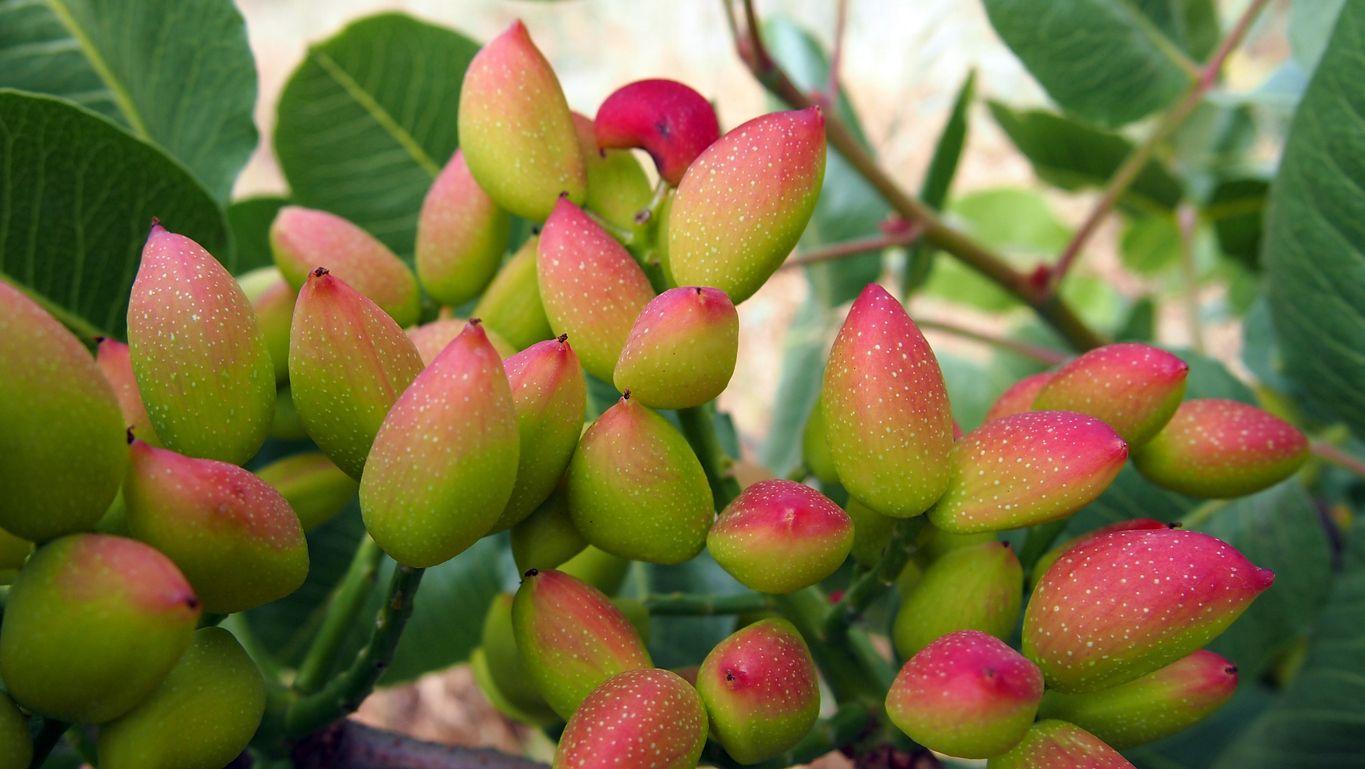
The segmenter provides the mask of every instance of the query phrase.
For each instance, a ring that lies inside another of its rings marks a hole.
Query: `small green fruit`
[[[514,526],[510,536],[512,553],[519,572],[523,573],[533,568],[543,570],[556,568],[575,557],[587,547],[587,542],[574,526],[568,511],[567,497],[562,490],[557,490],[528,517]]]
[[[1115,531],[1169,528],[1176,524],[1167,524],[1151,518],[1137,518],[1118,521],[1099,528],[1068,540],[1048,551],[1036,561],[1030,576],[1031,584],[1036,585],[1060,556],[1072,547],[1095,537]]]
[[[895,519],[879,513],[851,497],[844,508],[853,524],[854,539],[850,554],[858,564],[869,567],[875,565],[881,558],[895,525]]]
[[[508,244],[510,225],[508,217],[478,185],[469,171],[462,152],[457,150],[426,194],[418,220],[415,261],[419,280],[428,293],[439,303],[451,307],[459,306],[480,294],[494,276]]]
[[[1189,366],[1181,359],[1161,349],[1140,343],[1117,343],[1091,350],[1058,369],[1041,389],[1033,405],[1033,409],[1075,411],[1104,421],[1135,450],[1158,433],[1175,412],[1185,392]]]
[[[1021,741],[1007,752],[990,758],[986,769],[1136,769],[1123,756],[1094,735],[1075,725],[1057,720],[1043,720],[1032,726]]]
[[[675,673],[659,669],[641,669],[624,672],[612,677],[591,693],[569,720],[559,742],[552,765],[553,769],[692,769],[697,766],[707,736],[707,715],[700,698],[690,684]]]
[[[96,362],[115,394],[125,425],[141,440],[155,446],[160,446],[140,394],[132,367],[128,345],[113,339],[103,338],[96,345]]]
[[[33,543],[18,537],[0,528],[0,584],[11,584],[15,578],[33,550]]]
[[[287,384],[277,389],[275,407],[270,430],[270,437],[277,440],[286,441],[303,441],[310,440],[294,400],[291,388]]]
[[[517,350],[524,349],[535,343],[554,336],[542,302],[537,273],[538,236],[531,236],[501,268],[474,308],[473,315],[481,319],[487,329],[503,338]]]
[[[274,367],[277,382],[282,383],[288,380],[288,358],[290,330],[297,290],[286,281],[278,268],[271,266],[257,269],[238,277],[238,282],[250,302],[261,330]]]
[[[1032,410],[1038,394],[1052,379],[1054,375],[1052,372],[1043,372],[1022,378],[1007,389],[998,397],[986,414],[983,423]]]
[[[8,696],[0,692],[0,769],[28,769],[33,755],[33,747],[27,719]]]
[[[635,215],[648,206],[652,193],[650,181],[642,166],[630,151],[617,149],[599,149],[592,119],[573,112],[573,119],[584,159],[588,185],[584,207],[600,216],[608,223],[623,229],[630,229],[636,226]]]
[[[699,406],[719,397],[733,376],[738,350],[739,319],[734,306],[724,292],[712,288],[681,287],[668,290],[651,300],[635,319],[614,370],[614,384],[623,392],[629,390],[640,403],[653,408],[676,409]]]
[[[619,592],[629,572],[631,561],[608,553],[589,544],[579,553],[560,565],[559,571],[592,586],[607,595],[614,595]]]
[[[319,452],[304,452],[282,458],[257,471],[258,477],[276,489],[294,511],[305,533],[331,519],[356,497],[359,483],[339,469],[326,455]]]
[[[636,147],[644,149],[654,161],[661,177],[672,187],[678,186],[692,162],[721,135],[715,109],[704,96],[682,83],[664,79],[647,79],[630,83],[617,89],[604,100],[596,114],[594,146],[625,148]]]
[[[502,593],[495,596],[485,617],[481,637],[481,647],[487,672],[494,692],[519,715],[530,718],[536,723],[549,723],[558,719],[528,677],[515,641],[512,616],[513,594]]]
[[[1018,622],[1022,600],[1023,578],[1021,565],[1009,545],[999,542],[989,542],[949,551],[933,562],[905,596],[896,616],[892,634],[897,653],[903,658],[911,657],[940,637],[956,631],[969,630],[979,631],[1003,640],[1013,633]]]
[[[722,512],[707,536],[707,549],[722,567],[744,585],[759,592],[786,594],[817,583],[834,573],[847,558],[854,541],[854,526],[848,515],[824,495],[802,484],[780,478],[757,482],[743,490]]]

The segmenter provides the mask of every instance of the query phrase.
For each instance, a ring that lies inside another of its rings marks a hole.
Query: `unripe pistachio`
[[[628,252],[578,207],[566,199],[561,199],[546,222],[538,243],[537,272],[541,298],[547,318],[556,333],[569,335],[586,371],[605,381],[611,381],[616,364],[636,318],[654,296],[649,280]]]
[[[1043,718],[1061,719],[1080,726],[1116,748],[1124,748],[1151,742],[1177,733],[1203,720],[1223,705],[1235,692],[1238,680],[1236,666],[1216,653],[1200,650],[1153,672],[1113,688],[1089,693],[1069,694],[1053,690],[1045,695],[1040,713]]]
[[[155,691],[131,711],[100,729],[97,745],[101,769],[221,769],[239,755],[254,736],[264,713],[266,701],[265,683],[258,668],[230,632],[215,626],[196,631],[192,644]]]
[[[765,619],[742,628],[721,642],[709,652],[698,671],[696,687],[706,708],[712,732],[728,754],[742,764],[756,763],[778,755],[791,748],[809,732],[819,714],[820,696],[817,670],[805,643],[793,625],[785,619]]]
[[[125,538],[92,534],[63,537],[40,548],[30,559],[8,594],[0,637],[0,674],[10,695],[29,711],[62,721],[85,724],[102,723],[118,717],[146,698],[157,687],[189,645],[202,608],[190,585],[170,559],[146,544]]]
[[[534,568],[540,570],[553,569],[574,558],[587,547],[587,542],[574,526],[568,510],[567,498],[562,489],[557,490],[529,516],[514,526],[511,532],[511,547],[515,564],[521,573]]]
[[[486,44],[471,61],[465,73],[459,101],[459,143],[470,171],[480,186],[499,206],[527,220],[542,221],[548,216],[561,192],[577,203],[584,201],[588,180],[570,110],[555,73],[520,21],[516,21],[503,33]]]
[[[288,378],[288,358],[291,323],[297,290],[286,281],[278,268],[272,266],[259,268],[236,278],[251,304],[271,358],[277,382],[284,383]]]
[[[1134,464],[1147,479],[1158,485],[1190,496],[1224,498],[1244,496],[1271,486],[1289,477],[1300,468],[1309,456],[1308,441],[1300,431],[1288,423],[1256,407],[1236,401],[1217,399],[1197,399],[1183,402],[1163,429],[1134,454]]]
[[[508,593],[502,593],[495,596],[485,616],[481,637],[481,648],[492,691],[518,715],[539,723],[554,722],[557,718],[527,675],[515,640],[512,616],[514,596]]]
[[[946,531],[935,526],[931,523],[926,523],[921,529],[915,540],[914,559],[927,566],[952,551],[985,543],[995,543],[997,539],[994,532],[981,532],[964,534]]]
[[[825,167],[824,119],[818,107],[803,110],[765,114],[739,126],[710,145],[690,166],[678,186],[669,216],[668,269],[676,285],[710,285],[726,292],[737,305],[754,294],[790,254],[812,216],[823,179]]]
[[[470,671],[476,685],[488,701],[499,713],[516,722],[538,727],[549,726],[562,720],[542,702],[537,710],[528,711],[517,706],[500,688],[490,668],[484,647],[477,647],[470,652],[468,663]]]
[[[1010,750],[1000,755],[991,757],[987,765],[988,769],[1136,769],[1124,757],[1097,737],[1075,725],[1060,720],[1043,720],[1032,726],[1022,740]]]
[[[291,388],[286,385],[277,390],[275,407],[270,430],[270,438],[285,441],[303,441],[309,438],[294,401]]]
[[[257,471],[258,477],[270,485],[285,499],[296,515],[303,530],[307,532],[330,520],[355,498],[358,491],[358,482],[343,472],[323,453],[309,451],[281,458]]]
[[[28,769],[33,756],[33,747],[27,719],[9,697],[0,692],[0,769]]]
[[[192,240],[153,224],[131,292],[127,318],[130,354],[138,386],[157,436],[163,445],[184,454],[240,464],[253,456],[266,438],[273,415],[276,387],[273,365],[254,312],[237,282],[209,253]]]
[[[417,567],[430,567],[458,555],[490,530],[508,501],[516,479],[519,445],[516,413],[503,365],[480,326],[474,321],[419,375],[395,403],[377,433],[362,475],[359,494],[364,523],[374,541],[400,564]]]
[[[856,562],[864,566],[873,566],[879,561],[891,536],[896,520],[877,512],[855,499],[850,498],[844,508],[853,525],[854,538],[850,553]]]
[[[128,345],[113,339],[101,338],[96,347],[96,362],[115,394],[124,423],[140,440],[155,446],[160,445],[141,397],[133,371]]]
[[[1066,410],[1080,412],[1104,421],[1132,447],[1137,448],[1159,432],[1174,413],[1184,395],[1189,367],[1183,360],[1161,349],[1140,343],[1117,343],[1091,350],[1058,369],[1038,393],[1032,408],[1043,410]]]
[[[1115,531],[1083,541],[1067,550],[1037,584],[1026,609],[1022,636],[1024,653],[1040,665],[1051,688],[1075,692],[1109,688],[1149,673],[1202,647],[1228,627],[1275,578],[1271,571],[1257,567],[1231,546],[1204,533],[1172,529]]]
[[[591,693],[570,719],[559,741],[552,766],[556,769],[691,769],[697,765],[707,736],[707,716],[699,696],[686,680],[669,671],[649,668],[624,672],[612,677]]]
[[[681,563],[694,557],[703,547],[714,516],[711,493],[702,467],[683,435],[661,416],[634,401],[627,395],[601,415],[583,434],[569,466],[566,483],[570,514],[576,527],[591,544],[621,557],[663,564]]]
[[[507,248],[510,231],[509,217],[479,186],[471,174],[461,151],[457,151],[434,181],[425,197],[418,220],[415,251],[416,271],[422,287],[440,304],[453,307],[458,306],[479,295],[492,279]]]
[[[737,359],[739,323],[736,309],[724,292],[712,288],[681,287],[668,290],[651,300],[635,319],[614,370],[614,382],[619,391],[629,390],[640,403],[654,408],[677,409],[698,406],[717,398],[731,380]]]
[[[1023,738],[1033,720],[1043,694],[1043,678],[1037,667],[999,639],[981,632],[966,630],[943,636],[921,650],[905,663],[887,695],[886,708],[893,723],[914,740],[934,751],[962,758],[984,758],[1002,753]]]
[[[647,79],[630,83],[614,91],[599,107],[595,120],[596,144],[605,148],[642,148],[652,157],[662,179],[677,188],[690,164],[720,137],[719,123],[713,107],[703,96],[685,84],[665,79]]]
[[[623,229],[630,229],[636,226],[635,215],[649,205],[652,191],[648,176],[635,156],[628,150],[599,148],[591,119],[573,112],[575,128],[584,160],[588,183],[584,207],[600,216],[610,224]]]
[[[906,595],[897,613],[892,634],[897,653],[903,658],[910,658],[942,635],[961,630],[979,631],[1003,640],[1012,634],[1018,622],[1022,600],[1023,582],[1022,567],[1007,543],[989,542],[950,551],[933,561]]]
[[[608,595],[614,595],[620,590],[627,576],[632,562],[606,552],[589,544],[580,552],[560,565],[558,570],[595,588]]]
[[[817,583],[835,572],[848,556],[854,540],[853,523],[845,512],[821,493],[803,484],[781,479],[771,479],[746,487],[722,512],[707,536],[707,549],[722,567],[744,585],[760,592],[786,594]]]
[[[516,642],[527,676],[553,710],[562,717],[568,718],[595,688],[617,673],[650,666],[650,657],[635,628],[620,610],[600,591],[561,572],[532,570],[527,571],[513,603],[512,619]]]
[[[1052,379],[1054,375],[1051,371],[1034,374],[1020,379],[1004,391],[996,400],[986,414],[983,423],[1032,410],[1038,394]]]
[[[33,550],[33,543],[18,537],[0,528],[0,584],[11,584],[15,578]]]
[[[554,336],[542,302],[537,273],[538,236],[531,236],[501,268],[475,306],[472,315],[481,319],[486,329],[504,339],[516,350],[524,349],[535,343]]]
[[[1169,524],[1150,518],[1138,518],[1119,521],[1099,528],[1064,542],[1043,554],[1035,564],[1030,576],[1030,583],[1036,585],[1062,554],[1077,544],[1110,532],[1117,531],[1167,528],[1176,526],[1176,524]]]
[[[648,647],[651,631],[651,620],[649,608],[644,602],[638,599],[619,597],[613,597],[612,602],[628,620],[635,629],[644,644]]]
[[[822,396],[815,403],[803,429],[802,440],[802,459],[807,469],[824,487],[838,482],[838,477],[833,458],[828,445],[826,425],[822,411]]]
[[[401,327],[416,323],[420,313],[420,293],[416,279],[411,270],[385,245],[360,227],[341,217],[324,211],[296,206],[286,206],[280,210],[271,226],[269,236],[275,263],[290,285],[299,290],[318,267],[323,267],[378,305]]]
[[[934,525],[946,531],[964,533],[1018,528],[1065,518],[1096,499],[1115,478],[1128,458],[1128,445],[1103,421],[1073,412],[1034,411],[988,421],[953,445],[949,488],[928,515]]]
[[[398,324],[378,305],[321,266],[311,274],[299,294],[292,324],[289,364],[291,394],[306,432],[337,466],[354,478],[360,478],[375,437],[391,407],[422,370],[422,362],[415,348]]]
[[[406,329],[406,334],[418,353],[424,367],[430,364],[442,350],[462,332],[468,322],[466,319],[453,318],[439,318],[428,323]],[[498,355],[505,360],[518,352],[516,348],[488,327],[486,322],[481,318],[485,333]]]
[[[948,487],[952,446],[952,421],[945,384],[937,362],[926,340],[899,302],[877,284],[869,284],[854,302],[832,348],[825,373],[822,406],[828,442],[841,482],[858,501],[887,516],[908,517],[923,513],[941,497]]]

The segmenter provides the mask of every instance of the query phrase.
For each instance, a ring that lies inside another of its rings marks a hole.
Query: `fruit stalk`
[[[713,409],[708,405],[677,410],[683,433],[700,462],[712,491],[716,510],[724,509],[740,492],[739,484],[729,471],[732,459],[720,444],[715,427]]]
[[[337,652],[352,628],[375,582],[382,553],[372,539],[365,534],[359,542],[347,571],[329,598],[327,612],[310,648],[300,666],[293,688],[301,694],[310,694],[320,687],[335,665]]]
[[[710,616],[757,613],[767,611],[775,608],[770,596],[749,592],[727,595],[692,594],[675,592],[664,594],[653,594],[645,596],[642,601],[651,615],[670,616]]]
[[[893,528],[891,540],[878,563],[871,569],[856,578],[838,602],[830,608],[823,624],[826,634],[832,637],[843,631],[878,597],[893,585],[914,552],[914,542],[920,530],[925,525],[926,515],[898,520]]]

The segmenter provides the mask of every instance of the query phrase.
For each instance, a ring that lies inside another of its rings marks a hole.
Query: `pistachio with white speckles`
[[[583,552],[588,543],[575,527],[569,514],[567,498],[561,486],[530,515],[512,528],[510,537],[513,557],[519,571],[523,573],[531,568],[542,570],[556,568]]]
[[[991,757],[987,764],[987,769],[1136,769],[1133,765],[1111,747],[1094,735],[1075,725],[1054,719],[1040,721],[1031,727],[1021,741],[1010,750],[1000,755]]]
[[[617,89],[604,100],[597,112],[594,123],[596,145],[609,148],[642,148],[651,156],[662,178],[671,186],[678,186],[691,163],[720,137],[719,123],[713,107],[706,98],[685,84],[668,79],[647,79],[630,83]]]
[[[1035,563],[1030,576],[1030,583],[1036,585],[1047,571],[1067,550],[1084,541],[1115,531],[1169,528],[1175,526],[1150,518],[1136,518],[1123,520],[1107,525],[1065,541],[1043,554]]]
[[[257,269],[237,277],[238,281],[249,301],[263,334],[273,365],[277,382],[286,382],[288,378],[288,359],[290,330],[297,289],[286,281],[277,267],[270,266]]]
[[[1161,349],[1141,343],[1117,343],[1091,350],[1056,370],[1039,391],[1033,405],[1033,409],[1075,411],[1104,421],[1135,449],[1157,434],[1175,412],[1184,395],[1189,368],[1183,360]]]
[[[277,490],[292,507],[305,533],[332,519],[354,499],[358,490],[358,482],[342,471],[322,452],[308,451],[284,457],[256,471],[257,476]]]
[[[652,189],[648,176],[634,154],[627,150],[599,148],[592,120],[578,113],[572,114],[584,160],[588,183],[584,207],[600,216],[611,225],[628,230],[636,226],[635,216],[649,205]]]
[[[620,391],[629,390],[638,401],[653,408],[672,409],[695,407],[711,401],[721,394],[733,375],[738,352],[739,319],[734,306],[725,293],[714,288],[680,287],[668,290],[651,300],[634,321],[614,369],[614,383]]]
[[[155,446],[161,445],[152,426],[133,372],[128,345],[113,339],[104,338],[96,345],[96,362],[115,394],[124,423],[140,440]]]
[[[479,186],[471,174],[461,151],[456,152],[427,191],[418,219],[415,252],[416,273],[423,288],[439,303],[453,307],[458,306],[479,295],[493,277],[507,246],[510,233],[510,221],[507,215]]]
[[[1009,546],[1001,542],[988,542],[949,551],[931,563],[906,594],[896,615],[892,635],[897,653],[904,658],[909,658],[938,638],[951,632],[966,630],[978,631],[1006,640],[1016,629],[1022,602],[1023,578],[1021,565]]]
[[[1020,379],[1004,391],[991,406],[983,420],[983,424],[992,420],[1032,410],[1034,404],[1040,391],[1053,377],[1053,372],[1041,372]]]
[[[537,342],[550,338],[554,335],[543,304],[537,273],[537,257],[539,237],[532,235],[501,268],[477,303],[472,314],[480,319],[489,333],[499,335],[517,350],[524,349]]]
[[[500,705],[517,719],[534,723],[551,723],[559,720],[528,677],[516,643],[512,617],[514,595],[509,593],[500,593],[494,597],[484,618],[481,635],[480,647],[483,660],[483,675],[487,680],[478,682],[494,705]]]
[[[760,592],[786,594],[817,583],[834,573],[845,561],[853,544],[853,524],[847,513],[818,491],[799,483],[780,478],[757,482],[746,488],[726,507],[710,530],[707,539],[708,551],[722,567],[744,585]]]
[[[625,672],[611,678],[592,693],[569,721],[560,739],[553,761],[553,769],[693,769],[698,763],[707,735],[707,714],[695,690],[677,674],[662,669],[644,669]]]

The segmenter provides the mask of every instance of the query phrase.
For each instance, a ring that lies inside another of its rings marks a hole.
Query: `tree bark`
[[[447,746],[423,741],[367,726],[354,720],[344,719],[299,740],[291,750],[295,769],[548,769],[544,764],[491,749]]]

